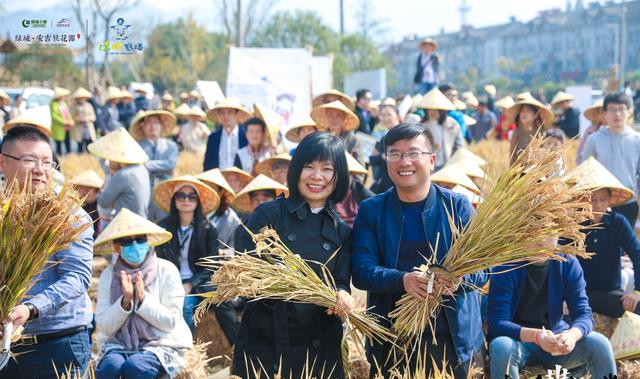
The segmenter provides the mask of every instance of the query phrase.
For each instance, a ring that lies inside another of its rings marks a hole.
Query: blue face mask
[[[145,259],[149,251],[149,247],[148,242],[144,242],[138,243],[134,241],[131,245],[123,246],[121,255],[124,260],[132,264],[137,265],[141,264]]]

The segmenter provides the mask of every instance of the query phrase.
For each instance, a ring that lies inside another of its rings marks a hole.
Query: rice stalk
[[[569,188],[558,178],[550,177],[556,169],[555,163],[562,157],[563,151],[553,152],[541,149],[542,138],[536,137],[513,165],[504,172],[488,190],[484,202],[478,206],[476,215],[471,218],[467,225],[459,229],[451,207],[446,204],[453,242],[443,262],[429,262],[418,269],[424,273],[435,270],[456,280],[473,273],[487,271],[494,267],[523,261],[534,256],[544,256],[556,260],[565,260],[560,254],[589,257],[585,250],[582,223],[592,217],[588,193],[575,191]],[[406,294],[396,303],[396,308],[389,315],[394,321],[393,328],[400,337],[416,337],[428,328],[435,337],[435,327],[433,321],[444,303],[451,295],[437,285],[427,301],[421,301]],[[571,241],[565,245],[549,244],[557,237]]]
[[[256,300],[268,299],[312,304],[329,308],[336,305],[337,291],[332,275],[322,263],[305,261],[288,248],[273,229],[265,228],[258,234],[251,233],[256,246],[255,250],[246,253],[236,252],[236,257],[221,262],[214,258],[204,260],[203,265],[215,271],[210,282],[218,290],[201,295],[205,298],[197,309],[197,318],[212,304],[218,304],[239,297],[244,297]],[[350,333],[358,334],[375,341],[392,341],[395,335],[379,324],[374,317],[362,310],[354,310],[347,313],[344,320]],[[322,273],[322,278],[310,267],[308,263],[318,264]]]

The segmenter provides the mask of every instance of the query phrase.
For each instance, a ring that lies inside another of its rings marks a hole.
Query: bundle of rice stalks
[[[175,170],[174,175],[176,177],[187,175],[194,175],[203,172],[204,152],[198,152],[200,153],[185,151],[179,153]]]
[[[83,172],[83,171],[92,170],[99,174],[102,177],[104,177],[104,173],[98,159],[94,156],[90,154],[68,154],[65,156],[60,158],[60,170],[66,179],[72,178]]]
[[[185,361],[185,365],[181,371],[176,377],[176,379],[207,379],[208,375],[208,363],[211,359],[207,355],[207,346],[211,343],[198,343],[193,345],[193,346],[186,355]]]
[[[85,372],[81,372],[78,368],[72,366],[66,367],[64,373],[58,373],[54,366],[54,369],[57,378],[62,379],[96,379],[95,372],[92,361],[90,362]]]
[[[0,194],[0,318],[6,317],[15,305],[22,299],[33,283],[32,279],[42,270],[52,254],[69,246],[90,224],[83,221],[76,211],[81,207],[81,202],[72,186],[64,186],[56,195],[52,185],[39,187],[33,190],[29,187],[21,188],[15,182],[9,184]]]
[[[219,261],[215,259],[206,260],[203,265],[216,270],[210,282],[218,291],[202,295],[205,299],[198,308],[197,318],[212,304],[217,304],[239,297],[244,297],[257,300],[270,299],[312,304],[329,308],[336,305],[337,291],[332,275],[323,264],[316,262],[321,268],[322,278],[311,268],[307,262],[294,253],[283,243],[274,229],[264,228],[260,233],[252,234],[257,249],[247,253],[237,252],[235,257],[225,261]],[[357,331],[369,339],[379,341],[391,341],[394,337],[390,331],[378,324],[372,316],[361,310],[355,310],[348,313],[344,321],[352,332]]]
[[[449,221],[453,236],[453,243],[443,262],[429,262],[419,269],[426,274],[430,271],[447,276],[455,281],[470,274],[490,269],[501,265],[520,262],[533,256],[545,256],[551,259],[564,260],[559,254],[566,254],[584,257],[590,256],[585,250],[581,223],[592,217],[588,193],[571,190],[558,178],[549,178],[556,168],[555,163],[562,157],[562,152],[551,152],[540,149],[542,140],[537,136],[514,164],[501,175],[485,197],[485,201],[478,206],[477,213],[464,228],[458,230],[454,222],[456,214],[449,214]],[[421,301],[406,294],[397,302],[395,310],[389,315],[394,321],[394,330],[402,337],[412,337],[420,335],[428,326],[435,338],[433,320],[440,310],[445,296],[449,296],[441,286],[436,286],[426,301]],[[563,245],[549,243],[559,236],[573,242]]]

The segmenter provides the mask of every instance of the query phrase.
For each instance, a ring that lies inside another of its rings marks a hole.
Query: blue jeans
[[[418,86],[418,93],[421,94],[425,94],[435,87],[437,87],[437,83],[419,83]]]
[[[596,332],[592,332],[578,341],[573,351],[567,355],[553,356],[532,343],[524,343],[505,336],[498,337],[491,342],[489,347],[490,359],[490,373],[492,378],[504,378],[506,373],[513,379],[519,379],[519,370],[527,366],[542,366],[548,369],[555,369],[555,365],[560,365],[564,368],[571,370],[573,375],[579,377],[584,375],[586,370],[590,373],[592,378],[601,378],[616,374],[616,365],[611,346],[607,338]]]
[[[183,317],[190,329],[193,335],[195,331],[195,323],[193,317],[195,311],[197,307],[202,300],[202,298],[198,296],[185,296],[183,306]]]
[[[0,371],[0,379],[57,379],[56,371],[61,374],[65,373],[66,367],[71,367],[76,370],[80,374],[84,374],[87,368],[90,358],[91,350],[88,332],[84,331],[71,335],[46,341],[33,345],[24,345],[12,347],[12,353],[16,356],[10,359],[8,365]]]
[[[127,353],[113,351],[106,354],[100,361],[95,371],[95,379],[155,379],[165,374],[165,370],[155,354],[149,352]]]

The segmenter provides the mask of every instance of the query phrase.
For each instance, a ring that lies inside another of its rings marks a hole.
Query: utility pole
[[[625,83],[626,69],[626,40],[627,42],[626,33],[627,26],[626,23],[626,19],[627,7],[626,0],[622,0],[621,8],[620,45],[620,55],[619,60],[620,76],[620,80],[619,82],[621,90],[624,90]]]
[[[340,32],[342,38],[344,35],[344,0],[339,0],[339,4],[340,8],[339,12],[340,16]]]
[[[236,46],[239,47],[243,47],[244,45],[244,40],[242,24],[242,16],[243,18],[242,9],[242,0],[237,0],[237,7],[236,28]]]

